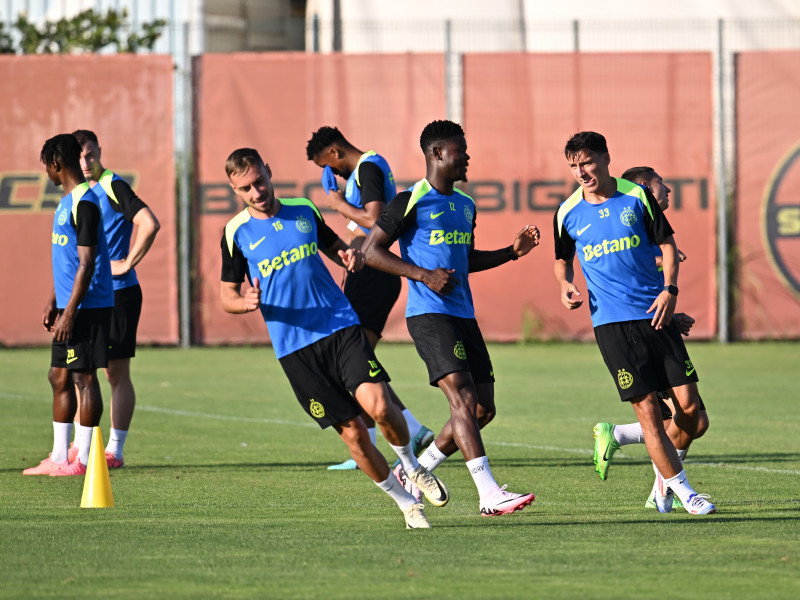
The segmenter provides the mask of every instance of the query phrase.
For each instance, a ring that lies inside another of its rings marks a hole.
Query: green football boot
[[[600,422],[596,424],[593,429],[593,435],[595,440],[593,460],[595,469],[601,480],[606,480],[610,461],[614,454],[620,447],[613,434],[614,428],[613,424]]]

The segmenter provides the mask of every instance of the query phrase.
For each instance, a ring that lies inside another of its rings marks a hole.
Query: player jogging
[[[494,376],[490,358],[475,317],[468,277],[469,273],[493,268],[528,254],[538,244],[539,230],[530,224],[519,232],[511,246],[493,251],[475,250],[476,207],[473,199],[453,186],[456,181],[466,181],[469,157],[463,129],[452,121],[433,121],[424,128],[419,141],[428,166],[426,177],[390,202],[365,241],[364,251],[371,266],[409,279],[409,292],[406,313],[408,328],[420,356],[428,367],[430,385],[439,387],[448,399],[451,416],[436,439],[422,454],[419,462],[431,470],[460,449],[480,496],[480,513],[485,516],[509,514],[534,502],[534,493],[513,493],[498,485],[490,469],[480,432],[495,416]],[[388,250],[395,240],[399,241],[401,257]],[[395,473],[402,475],[401,466]]]
[[[559,207],[554,216],[555,269],[562,305],[571,310],[580,308],[584,302],[574,282],[574,259],[577,254],[587,283],[591,316],[596,340],[622,400],[630,402],[643,430],[643,435],[657,478],[656,505],[660,512],[671,512],[673,493],[678,495],[685,509],[692,514],[716,513],[716,507],[691,487],[673,443],[665,430],[657,400],[657,391],[670,389],[678,401],[676,411],[681,412],[685,430],[692,434],[696,431],[698,415],[697,373],[689,357],[677,326],[672,321],[678,293],[678,258],[672,230],[657,202],[639,185],[609,176],[610,156],[604,136],[594,132],[580,132],[569,139],[564,152],[573,176],[580,187]],[[655,267],[656,247],[663,255],[663,277]]]
[[[432,504],[442,507],[450,497],[444,484],[420,465],[412,451],[408,431],[401,413],[390,400],[387,385],[389,377],[374,355],[352,308],[319,256],[320,251],[347,270],[356,270],[365,264],[363,254],[348,247],[324,222],[316,207],[308,199],[279,199],[275,197],[270,170],[256,150],[244,148],[232,152],[226,163],[226,172],[235,194],[245,202],[246,208],[229,221],[224,230],[221,242],[222,262],[220,297],[224,311],[236,314],[260,310],[268,329],[275,353],[302,407],[323,428],[334,427],[359,467],[395,501],[404,514],[407,528],[430,528],[421,503],[404,489],[391,472],[385,459],[371,442],[360,414],[362,409],[373,417],[412,478]],[[246,277],[253,285],[243,293],[240,288]]]

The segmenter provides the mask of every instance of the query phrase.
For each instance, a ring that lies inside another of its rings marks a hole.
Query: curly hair
[[[312,160],[332,144],[337,143],[347,146],[349,143],[337,127],[323,126],[313,133],[311,138],[307,143],[306,151],[308,160]]]
[[[420,139],[420,145],[423,152],[428,152],[432,145],[438,142],[442,142],[456,136],[464,136],[464,129],[458,124],[448,120],[437,120],[426,125],[421,134]]]
[[[63,167],[68,169],[81,171],[80,160],[82,151],[82,147],[73,134],[66,133],[56,135],[45,142],[41,150],[40,159],[43,164],[48,165],[55,163],[59,164]]]

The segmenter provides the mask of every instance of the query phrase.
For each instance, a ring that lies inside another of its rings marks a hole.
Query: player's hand
[[[671,322],[677,302],[677,297],[665,290],[659,294],[646,313],[655,312],[651,324],[656,330],[660,330]]]
[[[685,261],[687,257],[686,256],[682,251],[678,249],[677,253],[678,255],[679,262],[681,262]]]
[[[42,319],[42,325],[44,330],[48,332],[52,332],[53,328],[58,316],[58,311],[55,302],[50,302],[45,308],[43,312]]]
[[[516,235],[513,246],[513,251],[520,257],[524,256],[539,244],[540,240],[540,233],[538,229],[535,225],[527,225]]]
[[[253,278],[253,286],[246,290],[244,296],[244,304],[246,312],[251,312],[257,310],[260,305],[261,291],[259,285],[259,278]]]
[[[561,288],[561,302],[567,309],[572,310],[579,308],[583,304],[583,300],[576,297],[581,296],[581,294],[578,288],[573,283],[567,282],[563,282]]]
[[[70,340],[74,325],[74,315],[68,315],[65,311],[61,316],[57,318],[52,328],[53,337],[54,341],[60,342]]]
[[[119,276],[127,274],[131,268],[126,259],[121,260],[110,260],[112,276]]]
[[[688,337],[690,331],[696,320],[684,313],[673,313],[673,320],[678,328],[681,334]]]
[[[458,279],[453,276],[454,269],[437,268],[431,271],[427,271],[425,276],[423,277],[422,282],[433,291],[443,295],[447,295],[453,291],[456,285],[460,283]]]
[[[352,248],[348,248],[347,250],[339,250],[338,254],[342,261],[343,266],[350,272],[355,272],[361,270],[365,264],[365,257],[361,250]]]
[[[337,190],[332,190],[328,195],[328,203],[330,208],[334,210],[339,211],[339,207],[347,203],[344,197],[344,192]]]

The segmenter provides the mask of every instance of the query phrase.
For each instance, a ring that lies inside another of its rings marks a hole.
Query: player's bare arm
[[[52,330],[54,339],[58,341],[68,340],[71,336],[78,307],[89,289],[95,266],[96,246],[84,246],[78,245],[77,248],[79,261],[70,297],[62,314],[55,322]]]
[[[556,259],[554,267],[554,273],[557,281],[560,287],[560,298],[562,303],[567,309],[572,310],[579,308],[583,304],[583,300],[578,297],[582,295],[573,282],[574,276],[574,267],[572,261],[568,262],[560,259]]]
[[[668,287],[677,289],[678,271],[678,253],[673,236],[668,236],[659,246],[662,252],[663,264],[662,262],[665,289],[659,294],[647,312],[654,314],[651,324],[655,329],[660,330],[671,322],[677,302],[677,295],[669,292]]]
[[[152,212],[149,207],[145,207],[136,212],[132,222],[137,226],[136,237],[126,258],[121,260],[111,260],[112,275],[118,276],[123,275],[134,269],[149,251],[160,228],[160,223]]]
[[[253,286],[248,288],[243,295],[241,291],[242,283],[226,282],[221,282],[220,294],[220,298],[223,309],[227,312],[233,314],[241,314],[251,312],[257,310],[260,304],[261,291],[259,285],[259,281],[256,277],[253,281]]]
[[[354,272],[362,269],[366,262],[363,252],[356,248],[349,247],[344,241],[339,238],[336,242],[329,247],[323,250],[327,257],[338,265],[343,267],[349,271]]]
[[[478,272],[491,269],[526,255],[539,244],[540,234],[538,228],[534,225],[526,225],[515,237],[513,244],[504,248],[492,251],[481,251],[472,249],[469,256],[469,272]]]
[[[379,227],[373,227],[362,248],[369,266],[385,272],[423,283],[433,291],[445,295],[451,292],[460,282],[453,274],[455,270],[442,268],[428,270],[404,261],[399,257],[387,249],[392,242],[388,235]]]

